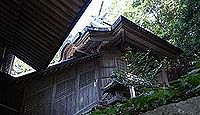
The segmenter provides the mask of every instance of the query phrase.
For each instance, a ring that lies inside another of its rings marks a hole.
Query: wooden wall
[[[19,82],[15,82],[17,81],[9,75],[3,72],[0,72],[0,115],[20,115],[20,110],[22,103],[23,98],[24,88],[22,88],[21,89],[20,84]]]
[[[109,80],[113,71],[113,70],[118,69],[124,69],[126,68],[126,64],[125,61],[123,61],[121,57],[122,55],[122,53],[118,51],[108,50],[107,51],[106,50],[100,60],[100,65],[101,77],[104,78],[106,79],[104,79],[102,79],[102,84],[104,87],[107,83],[107,81],[111,81]],[[107,79],[105,78],[109,78]]]
[[[113,80],[110,78],[114,69],[123,69],[126,67],[124,61],[120,59],[121,52],[108,50],[104,52],[100,58],[91,60],[86,62],[75,65],[69,69],[65,69],[55,72],[51,75],[47,76],[39,76],[38,79],[33,79],[27,83],[25,92],[24,107],[24,111],[25,115],[65,115],[80,114],[89,110],[95,106],[101,101],[103,94],[102,88],[109,84]]]
[[[116,69],[120,69],[124,70],[126,69],[126,65],[125,61],[121,58],[122,54],[120,51],[116,50],[106,50],[103,54],[103,55],[100,60],[100,68],[101,86],[102,88],[107,86],[110,82],[111,84],[112,79],[111,76],[114,70]],[[101,95],[103,95],[102,93],[104,92],[101,92]]]
[[[82,112],[84,112],[90,109],[95,106],[98,102],[99,98],[98,99],[97,80],[99,71],[97,66],[96,65],[97,61],[93,60],[93,61],[82,63],[71,68],[67,70],[65,69],[48,76],[41,76],[40,79],[36,79],[29,81],[26,85],[24,104],[24,114],[27,115],[67,115],[78,114]]]
[[[10,84],[0,84],[0,92],[1,90],[0,97],[0,115],[20,115],[20,108],[22,103],[23,95],[23,91],[25,90],[17,88],[18,86],[18,84],[14,84],[12,83]]]

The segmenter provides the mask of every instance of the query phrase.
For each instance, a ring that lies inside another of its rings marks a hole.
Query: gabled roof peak
[[[156,54],[157,54],[169,57],[175,57],[182,53],[182,51],[168,42],[162,39],[154,34],[139,26],[129,20],[123,16],[120,16],[114,23],[111,28],[111,30],[107,29],[97,28],[88,27],[88,29],[82,34],[79,37],[74,43],[77,48],[82,51],[89,52],[92,50],[99,50],[102,48],[111,48],[120,46],[126,47],[128,46],[136,48],[138,50],[151,50]]]

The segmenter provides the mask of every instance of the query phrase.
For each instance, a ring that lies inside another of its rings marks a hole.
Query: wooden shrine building
[[[135,24],[122,16],[119,17],[112,26],[111,30],[103,28],[96,28],[88,27],[85,32],[81,34],[72,44],[67,44],[62,52],[62,61],[55,65],[47,67],[53,56],[80,16],[90,2],[86,0],[76,0],[72,2],[67,2],[63,0],[56,1],[52,0],[47,1],[41,0],[40,2],[28,1],[21,2],[17,1],[13,1],[12,5],[17,5],[15,8],[19,10],[19,18],[10,18],[6,15],[0,14],[1,23],[6,29],[1,28],[0,40],[6,44],[1,44],[1,53],[4,55],[3,51],[7,51],[7,49],[15,55],[22,58],[21,59],[25,62],[37,70],[38,71],[16,78],[14,78],[2,71],[0,79],[0,88],[1,92],[0,97],[0,112],[2,111],[9,115],[67,115],[80,114],[88,111],[101,103],[104,95],[103,89],[112,82],[111,75],[114,69],[120,69],[126,70],[126,62],[121,58],[127,47],[131,47],[141,51],[152,50],[152,55],[156,55],[165,57],[174,58],[178,56],[182,51],[169,43]],[[14,20],[15,27],[9,26],[10,23],[6,23],[6,19],[18,20],[16,24]],[[1,5],[4,6],[10,6],[9,2],[3,1]],[[9,14],[10,13],[17,11],[10,8]],[[7,11],[5,8],[1,7],[1,11]],[[14,34],[6,34],[13,30]],[[63,4],[69,7],[62,7]],[[7,39],[8,37],[13,39]]]
[[[120,16],[113,25],[111,30],[103,29],[98,29],[96,30],[88,27],[87,31],[80,36],[78,38],[73,44],[68,44],[62,53],[64,58],[62,62],[56,65],[51,66],[44,70],[39,72],[35,72],[21,77],[21,79],[26,79],[21,86],[25,88],[23,102],[23,108],[22,110],[24,114],[39,114],[43,115],[47,114],[66,114],[70,115],[75,114],[80,114],[88,111],[99,104],[102,100],[103,96],[103,88],[107,86],[111,81],[112,83],[111,75],[114,69],[126,69],[126,63],[121,57],[124,51],[128,46],[136,48],[141,51],[150,49],[153,51],[153,55],[161,55],[169,57],[174,58],[182,52],[177,48],[165,41],[136,25],[122,16]]]

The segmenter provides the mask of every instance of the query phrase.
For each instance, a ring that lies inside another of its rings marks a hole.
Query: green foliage
[[[196,69],[195,69],[190,72],[186,75],[182,76],[182,78],[177,80],[175,80],[171,82],[170,83],[171,87],[180,92],[181,94],[179,95],[184,94],[186,96],[196,95],[197,94],[198,96],[200,89],[200,68]]]
[[[167,60],[165,58],[163,59],[157,59],[153,56],[149,54],[151,53],[150,51],[144,52],[134,52],[130,47],[129,50],[125,53],[124,60],[126,60],[128,64],[127,67],[127,71],[121,70],[114,70],[113,73],[112,77],[116,79],[119,82],[125,85],[126,86],[134,86],[138,91],[143,87],[157,87],[155,83],[154,85],[153,82],[155,82],[156,74],[157,74],[163,69],[164,69],[167,64]]]
[[[195,66],[198,68],[200,68],[200,62],[197,62]]]
[[[116,7],[116,4],[120,4],[121,2],[120,0],[113,0],[113,4],[110,7],[108,11],[108,16],[112,17],[111,20],[114,19],[113,16],[117,17],[117,16],[121,14],[123,15],[135,23],[149,30],[155,34],[175,45],[185,51],[191,57],[195,57],[195,60],[200,59],[200,25],[199,16],[200,18],[200,1],[198,0],[124,0],[123,3],[125,4],[121,4],[122,8]],[[187,55],[182,58],[189,56]]]
[[[16,76],[20,74],[32,71],[34,71],[34,69],[22,61],[16,57],[15,57],[12,69],[11,70],[11,75]]]
[[[143,111],[149,110],[164,104],[167,104],[167,101],[173,98],[176,93],[173,90],[165,88],[160,89],[156,89],[146,88],[144,93],[142,95],[138,96],[135,98],[127,100],[120,104],[118,104],[112,107],[110,107],[106,109],[102,110],[98,110],[91,112],[91,115],[100,115],[109,113],[113,113],[110,115],[116,114],[120,114],[124,115],[135,114],[139,113]]]
[[[101,110],[97,109],[97,110],[92,112],[91,114],[94,115],[116,115],[116,109],[114,107],[111,107],[107,108],[103,110]]]
[[[165,59],[161,59],[159,60],[155,58],[156,57],[150,55],[151,52],[150,51],[144,52],[135,52],[131,50],[126,52],[124,57],[127,61],[128,63],[127,68],[127,72],[142,78],[145,79],[152,80],[154,79],[156,74],[163,68],[166,66],[167,62],[167,60]]]
[[[119,103],[111,107],[105,108],[107,109],[93,111],[89,114],[94,115],[99,115],[113,113],[109,115],[118,114],[126,115],[133,114],[138,114],[155,108],[159,106],[167,104],[173,102],[177,102],[191,97],[194,96],[200,95],[200,71],[196,71],[194,72],[190,72],[186,75],[182,76],[180,79],[170,82],[170,87],[164,88],[143,88],[143,93],[135,98],[127,100],[121,103]]]
[[[112,79],[113,78],[118,82],[128,87],[131,86],[135,86],[133,87],[139,91],[141,88],[146,87],[153,87],[152,82],[151,84],[150,80],[136,76],[132,74],[126,72],[122,70],[117,70],[119,69],[115,70],[114,70],[112,75]]]
[[[170,87],[166,88],[147,88],[143,87],[141,95],[137,96],[136,98],[130,99],[103,110],[99,110],[97,114],[101,115],[101,111],[104,111],[104,113],[109,113],[109,111],[113,111],[114,114],[138,114],[162,105],[190,98],[190,97],[200,95],[200,62],[198,63],[200,56],[200,20],[199,22],[200,14],[200,0],[132,0],[134,1],[126,0],[123,1],[122,8],[116,7],[116,4],[120,4],[121,0],[114,0],[113,4],[108,11],[108,15],[112,15],[112,19],[114,19],[113,16],[119,16],[116,14],[123,14],[123,15],[137,24],[147,29],[185,51],[176,61],[171,64],[170,68],[179,67],[184,67],[188,70],[188,65],[192,65],[196,64],[195,69],[178,79],[170,82]],[[125,57],[128,61],[128,72],[138,76],[144,79],[139,79],[138,82],[147,81],[143,78],[152,78],[158,70],[154,70],[159,68],[159,63],[162,61],[158,61],[158,66],[156,63],[152,63],[156,60],[150,57],[145,54],[133,54],[133,52],[127,52]],[[128,78],[122,78],[124,73],[115,72],[116,76],[120,77],[121,82],[126,83],[129,85],[133,82]],[[149,67],[153,67],[155,69],[146,69]],[[93,115],[96,111],[91,112]]]

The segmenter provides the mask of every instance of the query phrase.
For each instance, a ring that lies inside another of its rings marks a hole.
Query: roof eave
[[[66,27],[65,32],[63,36],[63,38],[59,43],[55,49],[52,54],[48,59],[47,63],[45,65],[42,69],[46,69],[44,68],[48,67],[49,64],[54,57],[57,52],[62,44],[68,36],[69,35],[71,31],[74,27],[84,12],[91,2],[93,0],[87,0],[85,4],[83,5],[81,9],[78,13],[78,16],[77,14],[75,18],[70,25]]]

